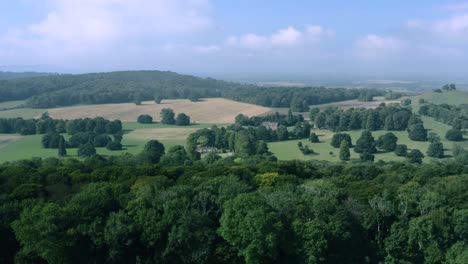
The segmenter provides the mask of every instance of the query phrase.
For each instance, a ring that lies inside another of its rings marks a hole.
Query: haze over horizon
[[[463,78],[468,72],[465,64],[468,55],[468,2],[446,1],[395,1],[389,2],[321,1],[297,1],[293,4],[282,1],[251,1],[243,0],[234,2],[203,0],[137,0],[133,1],[115,0],[88,0],[78,1],[56,0],[22,0],[12,2],[0,1],[0,70],[69,72],[73,73],[122,70],[155,69],[202,75],[227,76],[327,76],[335,77],[360,76],[380,78],[430,78],[434,79]]]

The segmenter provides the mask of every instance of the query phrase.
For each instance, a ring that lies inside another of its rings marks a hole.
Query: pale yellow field
[[[365,108],[372,109],[376,108],[382,103],[390,104],[395,103],[400,103],[406,97],[395,100],[386,100],[382,97],[374,97],[374,101],[368,102],[361,102],[355,99],[355,100],[342,101],[338,102],[309,106],[313,108],[325,109],[331,107],[335,107],[343,109],[358,108]]]
[[[58,119],[69,119],[101,117],[112,120],[117,119],[124,121],[136,121],[138,116],[142,114],[150,114],[156,122],[160,120],[160,111],[164,108],[172,108],[176,114],[180,113],[184,113],[190,116],[192,122],[202,123],[225,124],[235,122],[235,117],[239,114],[243,114],[249,116],[254,116],[263,114],[271,110],[270,108],[238,102],[221,98],[204,99],[198,102],[191,102],[188,100],[165,100],[160,104],[156,104],[151,101],[144,102],[138,106],[132,103],[113,104],[88,105],[48,109],[50,117]]]
[[[16,135],[0,135],[0,149],[1,149],[7,145],[23,137]]]
[[[144,129],[140,129],[132,131],[124,136],[129,139],[144,140],[185,140],[189,134],[190,134],[200,129],[198,128],[183,128],[178,127],[174,128],[162,128]]]

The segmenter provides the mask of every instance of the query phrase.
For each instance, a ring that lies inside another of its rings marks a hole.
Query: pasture
[[[102,117],[111,120],[119,119],[127,122],[135,121],[139,115],[146,114],[151,115],[155,121],[160,121],[160,113],[163,108],[172,108],[176,114],[181,113],[185,113],[191,117],[191,122],[217,124],[234,123],[235,117],[239,114],[250,116],[260,115],[270,111],[270,108],[219,98],[210,98],[195,102],[191,102],[188,100],[163,100],[161,104],[156,104],[152,101],[143,102],[140,106],[133,103],[113,104],[87,105],[48,109],[51,118],[62,119],[75,119],[89,117]]]
[[[37,157],[45,158],[52,157],[58,157],[58,149],[44,149],[41,144],[42,135],[21,136],[13,135],[0,135],[0,163]],[[123,150],[115,151],[111,151],[104,148],[96,148],[98,154],[106,156],[114,156],[126,153],[137,154],[141,152],[147,140],[141,140],[129,138],[125,135],[122,142],[123,146]],[[164,144],[166,150],[172,146],[177,145],[185,145],[185,140],[172,139],[160,140],[160,142]],[[69,148],[67,151],[68,157],[77,157],[77,148]],[[7,142],[3,141],[8,137],[12,139]],[[69,135],[63,135],[68,139]]]
[[[302,160],[318,160],[339,161],[339,148],[334,148],[330,145],[331,139],[334,133],[328,130],[312,129],[319,137],[321,143],[310,143],[307,139],[278,142],[273,142],[268,144],[270,150],[279,160],[291,160],[295,159]],[[461,142],[455,142],[449,141],[444,138],[446,131],[450,129],[450,126],[440,123],[429,117],[422,117],[425,127],[431,132],[433,132],[440,136],[441,141],[444,145],[446,158],[451,156],[451,150],[454,144],[460,145],[468,149],[468,141],[465,137],[465,141]],[[424,142],[420,142],[409,140],[407,131],[390,131],[398,137],[398,144],[403,144],[407,145],[409,149],[420,149],[425,156],[430,143],[428,141]],[[375,156],[375,161],[381,160],[386,161],[401,161],[405,158],[396,156],[393,152],[388,153],[377,153]],[[318,154],[312,155],[303,155],[300,151],[297,145],[299,141],[308,146]],[[361,136],[362,130],[342,132],[349,134],[352,139],[352,143],[355,144],[357,139]],[[372,133],[375,140],[380,136],[388,132],[384,130],[374,131]],[[352,159],[358,159],[360,155],[351,148],[350,150]],[[426,157],[423,162],[428,162],[433,158]],[[333,155],[329,153],[333,151]]]
[[[140,153],[147,142],[152,139],[158,139],[167,149],[175,145],[185,145],[185,139],[187,135],[201,128],[211,127],[213,124],[196,124],[185,127],[181,127],[166,125],[158,123],[148,124],[141,124],[134,122],[123,122],[123,128],[126,133],[123,138],[123,150],[117,151],[111,151],[104,148],[96,148],[98,154],[107,156],[114,155],[118,155],[126,153],[136,154]],[[41,144],[42,135],[21,136],[13,134],[0,134],[0,163],[8,161],[38,157],[46,158],[49,157],[58,157],[57,149],[44,149]],[[66,150],[69,157],[77,157],[77,148],[70,148]],[[71,136],[64,134],[65,138],[67,139]]]

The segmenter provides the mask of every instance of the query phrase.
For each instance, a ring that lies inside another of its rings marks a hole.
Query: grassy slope
[[[437,93],[431,92],[425,93],[421,95],[417,96],[415,96],[413,100],[413,104],[418,105],[418,101],[421,97],[427,101],[437,104],[448,103],[446,104],[454,105],[467,104],[468,102],[468,92],[464,91],[453,91],[449,92]]]

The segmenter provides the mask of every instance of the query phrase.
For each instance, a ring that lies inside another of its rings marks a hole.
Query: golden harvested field
[[[142,114],[150,114],[156,122],[160,120],[160,111],[164,108],[172,108],[176,114],[180,113],[184,113],[190,116],[192,122],[201,123],[226,124],[235,122],[235,117],[239,114],[243,114],[249,116],[254,116],[263,114],[271,110],[270,108],[249,104],[234,101],[221,98],[209,98],[196,102],[191,102],[188,100],[165,100],[160,104],[156,104],[152,101],[147,101],[138,106],[132,103],[114,104],[87,105],[79,106],[66,107],[50,109],[48,111],[52,118],[61,119],[69,119],[101,117],[112,120],[117,119],[124,121],[136,121],[137,117]]]
[[[177,127],[173,128],[164,128],[142,129],[134,130],[124,136],[129,139],[142,140],[148,141],[149,140],[185,140],[188,136],[190,134],[200,129],[198,128],[186,128]]]
[[[387,104],[396,103],[400,103],[405,97],[395,100],[386,100],[382,97],[374,97],[374,101],[368,102],[361,102],[357,100],[353,100],[343,101],[331,103],[316,105],[312,105],[309,107],[314,108],[325,109],[331,107],[337,107],[342,109],[359,108],[364,108],[373,109],[378,107],[383,102]]]

